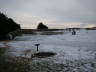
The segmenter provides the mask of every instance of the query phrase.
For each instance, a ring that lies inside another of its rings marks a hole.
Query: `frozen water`
[[[12,50],[13,48],[13,52],[9,52],[13,54],[13,55],[20,56],[24,56],[22,55],[27,54],[26,58],[27,57],[31,58],[31,54],[37,53],[36,52],[36,46],[33,44],[40,43],[39,50],[39,52],[52,52],[56,53],[56,55],[51,57],[45,58],[33,58],[31,62],[31,66],[33,67],[33,71],[36,72],[40,71],[41,68],[41,72],[45,71],[58,72],[71,72],[69,71],[74,72],[94,72],[96,71],[95,67],[96,69],[96,31],[94,30],[88,30],[90,31],[84,30],[78,30],[77,32],[76,30],[76,35],[72,35],[71,32],[63,32],[66,34],[60,35],[24,35],[20,37],[18,37],[14,40],[10,42],[6,43],[11,47]],[[1,41],[0,45],[3,46],[3,44]]]

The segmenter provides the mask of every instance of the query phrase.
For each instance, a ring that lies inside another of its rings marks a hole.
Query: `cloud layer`
[[[50,28],[55,27],[57,28],[58,26],[59,28],[62,27],[62,29],[64,25],[64,27],[73,26],[77,26],[91,24],[91,25],[96,24],[96,8],[95,6],[96,0],[0,0],[0,8],[1,12],[3,12],[7,14],[8,16],[13,18],[17,22],[21,24],[23,26],[21,27],[28,28],[36,28],[36,26],[39,22],[43,22],[49,26]]]

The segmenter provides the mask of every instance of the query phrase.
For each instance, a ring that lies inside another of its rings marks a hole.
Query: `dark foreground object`
[[[56,55],[56,53],[50,52],[41,52],[34,54],[35,57],[42,58],[48,57]]]
[[[25,59],[21,57],[14,57],[6,56],[5,53],[7,52],[8,48],[1,48],[0,46],[0,72],[29,72],[30,68],[29,62],[30,63],[28,60],[29,59]]]
[[[40,44],[35,44],[36,47],[37,45],[37,52],[39,50],[38,47]]]

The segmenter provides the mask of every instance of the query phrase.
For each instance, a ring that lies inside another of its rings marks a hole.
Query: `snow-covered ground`
[[[77,35],[72,35],[71,32],[66,32],[65,30],[63,35],[24,35],[20,37],[18,37],[14,40],[10,42],[9,42],[6,44],[10,46],[10,49],[8,54],[11,55],[20,56],[24,56],[26,53],[26,57],[31,57],[31,54],[33,54],[37,52],[36,49],[35,43],[36,45],[36,43],[40,43],[39,50],[39,52],[53,52],[57,54],[51,57],[41,58],[33,58],[31,62],[30,63],[31,71],[36,72],[96,72],[96,30],[88,30],[90,31],[84,30],[78,30],[76,34]],[[2,42],[1,41],[0,46],[3,46],[4,44],[4,42]]]

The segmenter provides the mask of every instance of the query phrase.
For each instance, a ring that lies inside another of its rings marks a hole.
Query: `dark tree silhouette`
[[[37,29],[48,29],[48,27],[41,22],[40,22],[37,27]]]
[[[16,23],[13,19],[9,18],[4,14],[0,12],[0,36],[1,38],[7,35],[8,33],[21,28],[19,24]]]

